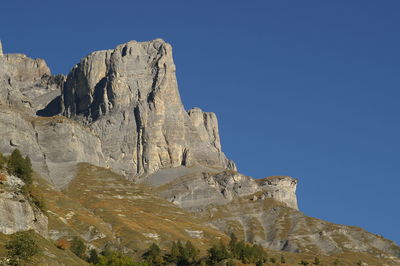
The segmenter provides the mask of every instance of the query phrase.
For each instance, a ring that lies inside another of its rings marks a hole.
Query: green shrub
[[[226,264],[226,266],[235,266],[235,262],[234,264],[233,260],[229,260]]]
[[[7,166],[8,166],[9,173],[14,175],[21,179],[23,181],[28,185],[32,183],[32,167],[31,162],[29,157],[27,155],[24,159],[23,157],[18,149],[15,149],[9,157]]]
[[[213,265],[226,259],[230,258],[230,255],[228,251],[222,241],[220,241],[218,245],[213,245],[208,251],[208,263]]]
[[[300,260],[302,261],[298,264],[303,265],[309,265],[309,262],[308,262],[304,260]]]
[[[228,248],[232,257],[240,260],[244,263],[248,264],[251,263],[255,263],[259,262],[263,263],[267,261],[267,255],[263,248],[259,245],[251,245],[247,244],[243,241],[238,241],[238,240],[234,233],[231,233],[231,239],[229,243]]]
[[[89,253],[89,256],[87,261],[90,263],[94,264],[98,264],[100,262],[98,254],[96,250],[95,249],[91,249]]]
[[[77,256],[83,259],[84,259],[86,251],[86,246],[82,240],[78,237],[74,237],[72,241],[71,240],[71,245],[70,250]]]
[[[103,256],[100,256],[99,261],[96,265],[103,266],[146,266],[151,265],[146,262],[134,262],[134,260],[133,259],[118,252],[106,251],[108,252],[103,252]]]
[[[13,264],[18,265],[20,260],[27,260],[31,257],[35,255],[39,252],[39,247],[35,239],[32,231],[21,231],[12,235],[10,239],[5,246],[8,251],[8,256]]]
[[[180,251],[176,242],[174,241],[173,240],[170,252],[166,257],[167,257],[167,261],[171,263],[177,263],[179,259],[180,255]]]
[[[143,258],[151,265],[162,265],[164,262],[161,252],[161,250],[157,244],[153,243],[149,248],[143,255]]]

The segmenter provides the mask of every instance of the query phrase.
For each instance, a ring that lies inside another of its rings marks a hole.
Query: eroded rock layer
[[[150,191],[175,204],[164,202],[158,206],[168,206],[175,212],[176,205],[186,210],[204,223],[223,232],[235,232],[241,238],[268,248],[296,252],[300,251],[330,254],[351,251],[366,252],[378,257],[400,257],[400,248],[392,242],[358,228],[336,225],[308,217],[298,211],[296,193],[297,180],[290,177],[280,176],[256,180],[237,172],[236,167],[222,152],[216,115],[194,108],[186,111],[181,102],[176,79],[171,46],[158,38],[153,41],[141,43],[133,41],[118,46],[114,49],[94,52],[81,60],[67,76],[52,76],[44,60],[31,58],[20,54],[4,54],[0,44],[0,151],[7,155],[17,148],[30,157],[35,170],[58,188],[70,188],[71,195],[82,200],[82,204],[95,204],[89,207],[97,209],[98,197],[107,197],[100,192],[90,197],[86,194],[94,188],[79,189],[83,182],[74,182],[77,165],[82,162],[107,168],[137,182],[151,185]],[[6,233],[33,228],[38,231],[44,223],[35,224],[38,217],[34,210],[24,203],[21,195],[10,190],[0,196],[1,209],[0,229]],[[114,183],[109,183],[110,196],[127,204],[133,200],[142,200],[144,196],[135,197]],[[100,223],[97,231],[89,226],[81,236],[88,241],[94,241],[110,234],[110,229]],[[99,177],[97,189],[104,191],[104,181],[94,168],[90,167],[81,178],[93,178],[90,185]],[[202,238],[201,230],[194,228],[185,228],[184,234],[196,238]],[[64,216],[55,217],[65,225],[76,211],[71,210]],[[157,239],[157,235],[147,230],[139,233],[147,238]],[[53,206],[55,211],[62,213],[64,209]],[[52,234],[64,235],[61,230]],[[63,204],[51,198],[52,203]],[[27,218],[26,223],[21,220],[22,216]],[[131,224],[131,219],[126,219],[127,224]],[[139,213],[133,210],[129,215]],[[48,196],[55,197],[53,191]]]
[[[133,41],[118,46],[113,50],[98,51],[87,56],[71,70],[65,82],[61,96],[39,114],[48,115],[60,114],[75,120],[91,128],[97,135],[101,142],[106,165],[128,177],[141,177],[154,172],[162,168],[175,167],[183,165],[190,166],[198,164],[225,169],[235,169],[235,165],[225,157],[221,150],[216,116],[212,113],[204,113],[198,108],[185,112],[179,94],[172,55],[172,49],[170,45],[158,39],[153,41],[140,43]]]
[[[0,54],[0,104],[6,105],[0,116],[0,129],[5,133],[0,145],[2,152],[9,153],[13,148],[18,148],[31,157],[35,169],[57,186],[64,186],[70,181],[71,173],[68,169],[78,162],[87,162],[101,166],[109,167],[128,178],[144,177],[160,169],[173,167],[201,165],[221,169],[236,169],[235,164],[226,158],[221,148],[216,114],[203,112],[198,107],[185,112],[181,102],[176,79],[171,46],[159,39],[141,43],[133,41],[118,46],[112,50],[93,52],[74,66],[68,76],[53,76],[43,59],[33,59],[21,54]],[[69,118],[78,122],[73,123],[57,115]],[[35,111],[39,116],[51,118],[34,118]]]

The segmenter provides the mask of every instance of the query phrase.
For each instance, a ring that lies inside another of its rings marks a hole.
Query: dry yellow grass
[[[227,235],[206,225],[206,220],[229,217],[231,209],[226,206],[218,206],[216,212],[208,213],[198,216],[183,210],[171,203],[155,195],[152,189],[144,185],[135,184],[114,173],[109,170],[87,164],[79,164],[75,178],[64,191],[57,191],[44,181],[36,176],[34,188],[43,195],[49,218],[49,229],[64,233],[66,239],[75,235],[83,235],[92,227],[104,234],[104,238],[91,241],[95,246],[102,247],[110,243],[116,246],[123,247],[135,256],[148,247],[152,242],[156,242],[165,250],[169,249],[171,241],[178,239],[182,241],[191,240],[201,251],[202,256],[213,243],[222,238],[225,243],[229,240]],[[333,256],[323,256],[309,246],[311,252],[299,254],[279,251],[267,250],[269,257],[274,257],[278,263],[268,265],[297,265],[302,259],[311,263],[317,256],[324,265],[333,265],[334,260],[339,260],[339,265],[356,265],[358,261],[366,262],[370,265],[395,265],[386,260],[382,260],[368,254],[353,253],[349,252]],[[258,212],[282,205],[272,199],[256,203]],[[243,233],[239,222],[232,220],[229,225],[230,232],[234,232],[239,238],[243,239]],[[245,208],[250,199],[236,199],[232,204],[236,208]],[[186,230],[203,231],[203,238],[192,238]],[[252,225],[254,231],[262,231],[261,225],[255,221]],[[289,230],[290,225],[285,223],[283,218],[282,226],[283,230]],[[281,256],[285,256],[286,264],[279,264]],[[289,215],[283,210],[281,216]],[[308,222],[313,223],[312,217]],[[158,238],[154,238],[157,234]]]

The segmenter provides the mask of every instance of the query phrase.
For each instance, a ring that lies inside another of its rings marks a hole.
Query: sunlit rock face
[[[195,212],[218,206],[225,205],[241,198],[254,202],[269,199],[274,199],[293,209],[298,210],[296,192],[297,180],[293,178],[285,176],[270,177],[262,179],[255,179],[232,170],[217,171],[217,169],[194,167],[189,168],[181,167],[180,168],[168,169],[162,170],[148,177],[145,182],[157,188],[161,196],[169,200],[175,204],[189,211]]]
[[[31,157],[35,169],[54,184],[60,187],[65,186],[72,177],[74,165],[79,162],[88,162],[96,165],[109,167],[128,178],[139,179],[164,168],[201,165],[221,169],[236,169],[235,164],[226,158],[221,148],[216,114],[204,112],[197,108],[186,111],[182,105],[177,84],[171,46],[162,40],[158,39],[150,42],[138,42],[132,41],[118,46],[114,49],[94,52],[81,60],[66,77],[61,75],[53,76],[43,59],[33,59],[21,54],[0,54],[0,103],[6,107],[0,115],[0,127],[4,132],[0,147],[4,153],[10,153],[15,147]],[[43,119],[35,117],[35,113],[41,117],[48,117]]]
[[[105,160],[107,166],[130,178],[145,176],[160,169],[181,166],[205,165],[223,169],[235,169],[234,163],[227,159],[221,150],[216,116],[212,113],[205,113],[197,108],[186,112],[181,101],[177,84],[171,46],[162,40],[158,39],[153,41],[140,43],[133,41],[118,46],[113,50],[109,50],[94,52],[83,59],[70,72],[63,87],[62,95],[40,113],[46,116],[60,114],[78,121],[92,129],[100,139]]]
[[[294,209],[298,209],[296,193],[297,184],[297,180],[291,177],[285,176],[272,176],[274,177],[269,177],[262,179],[257,180],[259,185],[264,192],[260,198],[260,199],[267,198],[272,198],[278,201],[286,203],[287,206]]]
[[[49,68],[43,59],[32,59],[23,54],[3,54],[2,48],[0,43],[0,104],[7,104],[32,113],[43,108],[54,98],[60,94],[62,84],[63,84],[65,77],[61,75],[52,76]]]

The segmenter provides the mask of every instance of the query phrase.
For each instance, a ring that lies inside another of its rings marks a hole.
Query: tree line
[[[140,260],[135,260],[131,257],[123,254],[117,251],[113,251],[109,249],[105,249],[99,253],[96,249],[91,249],[88,253],[84,243],[80,238],[75,237],[68,246],[62,241],[56,246],[63,249],[69,248],[74,254],[92,264],[101,266],[112,265],[124,265],[128,266],[149,265],[159,266],[164,265],[191,266],[189,265],[235,265],[234,260],[240,261],[245,264],[251,264],[262,265],[268,261],[267,255],[264,249],[259,245],[252,245],[238,240],[234,234],[231,234],[231,238],[228,246],[221,240],[208,249],[206,256],[200,256],[200,250],[195,247],[191,241],[183,243],[180,240],[171,242],[170,250],[164,251],[155,243],[151,244],[147,250],[142,255]],[[277,259],[271,257],[269,262],[277,262]]]

